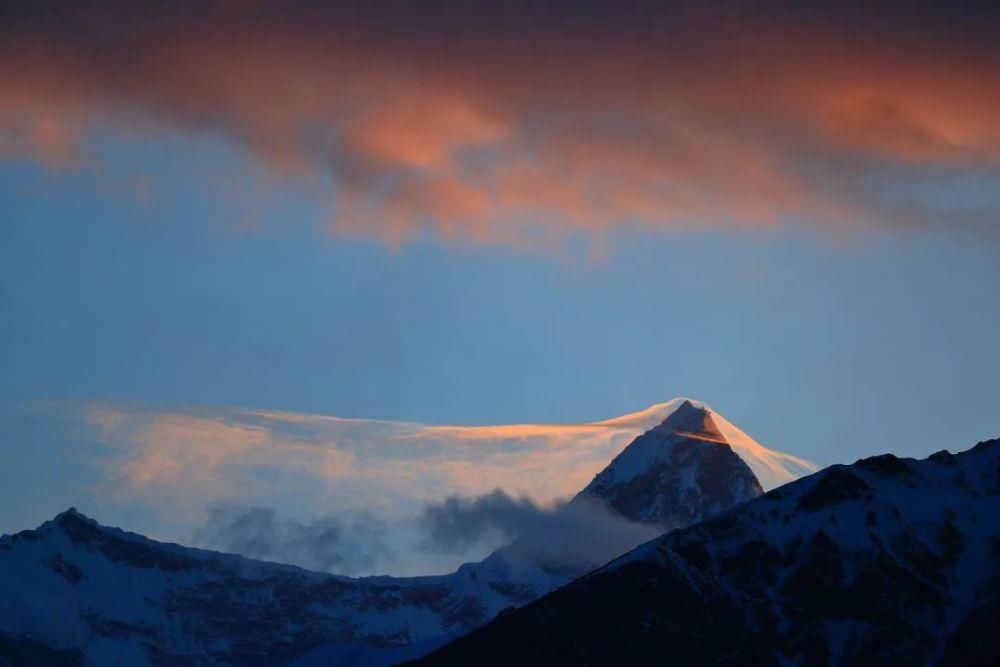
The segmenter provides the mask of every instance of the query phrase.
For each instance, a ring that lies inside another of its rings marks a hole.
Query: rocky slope
[[[0,539],[0,655],[16,665],[35,657],[43,664],[162,664],[166,665],[315,664],[388,664],[423,654],[489,621],[502,610],[521,606],[621,554],[625,548],[599,544],[568,553],[560,536],[526,534],[479,563],[467,564],[451,575],[400,579],[385,577],[351,579],[158,542],[101,525],[71,509],[36,529]],[[623,520],[666,529],[686,525],[762,493],[751,468],[729,447],[708,410],[686,401],[662,423],[635,440],[566,507],[567,513],[614,512]],[[550,549],[556,540],[562,550]]]
[[[831,468],[787,485],[711,519],[653,540],[605,567],[487,625],[422,660],[420,665],[647,665],[1000,665],[1000,636],[994,631],[1000,615],[1000,441],[993,439],[956,456],[944,451],[920,461],[885,455]]]

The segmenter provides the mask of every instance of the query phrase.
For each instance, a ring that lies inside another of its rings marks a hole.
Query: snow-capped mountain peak
[[[577,497],[576,502],[585,498],[600,499],[626,518],[671,529],[687,525],[761,494],[763,490],[750,468],[733,450],[715,422],[709,409],[685,399],[658,425],[633,440]]]
[[[662,422],[661,427],[694,432],[704,429],[709,432],[713,432],[720,438],[722,437],[711,418],[711,410],[703,404],[697,404],[690,399],[684,399],[675,411]]]
[[[685,429],[680,427],[684,419],[697,419],[698,410],[706,410],[714,428],[706,427],[721,434],[721,444],[728,444],[751,469],[763,489],[767,491],[799,478],[817,471],[819,467],[813,463],[790,454],[765,447],[703,401],[685,397],[679,397],[668,401],[652,405],[643,410],[598,422],[602,425],[636,429],[639,433],[661,427],[684,431],[697,435],[699,431],[694,427]]]
[[[729,445],[712,418],[711,413],[707,407],[695,405],[691,400],[684,399],[682,403],[657,426],[651,429],[628,445],[598,477],[605,476],[617,482],[626,481],[647,471],[649,467],[668,457],[676,444],[685,440],[694,440],[725,445]]]

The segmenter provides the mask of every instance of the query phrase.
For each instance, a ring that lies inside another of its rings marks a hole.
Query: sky
[[[316,519],[402,532],[403,507],[502,490],[544,503],[564,497],[626,442],[629,431],[573,436],[568,459],[559,428],[492,438],[486,452],[467,457],[461,431],[428,439],[422,425],[585,424],[639,411],[682,395],[702,399],[765,446],[826,466],[888,451],[909,456],[964,449],[1000,431],[1000,51],[996,10],[975,2],[901,9],[894,3],[784,5],[600,3],[387,3],[374,9],[347,2],[85,3],[47,1],[5,4],[0,20],[0,533],[32,527],[72,504],[108,524],[189,542],[225,508],[258,507],[305,526]],[[413,424],[423,443],[395,465],[399,423]],[[374,453],[359,459],[343,452],[367,445]]]

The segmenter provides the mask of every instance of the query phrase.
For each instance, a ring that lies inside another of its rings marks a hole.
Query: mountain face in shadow
[[[660,532],[701,520],[760,494],[762,488],[748,465],[719,432],[709,410],[685,401],[659,425],[634,440],[576,497],[560,509],[545,526],[525,533],[481,562],[466,564],[450,575],[407,578],[377,577],[353,579],[159,542],[102,525],[71,509],[38,528],[0,539],[0,656],[13,664],[120,664],[217,665],[301,664],[384,665],[419,656],[482,625],[503,610],[519,607],[590,571]],[[594,526],[625,526],[613,541]]]
[[[992,439],[956,456],[944,451],[920,461],[885,455],[864,459],[850,466],[835,466],[775,490],[709,520],[659,537],[604,567],[520,609],[511,612],[419,661],[419,665],[640,665],[668,663],[682,665],[1000,665],[1000,637],[994,628],[1000,616],[1000,441]]]
[[[761,485],[746,462],[740,458],[720,431],[708,409],[685,401],[660,424],[637,438],[579,494],[577,498],[599,498],[629,520],[653,523],[668,530],[692,524],[763,493]]]

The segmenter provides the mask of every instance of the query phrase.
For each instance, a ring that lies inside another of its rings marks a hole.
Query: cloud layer
[[[391,571],[396,564],[393,553],[384,535],[384,526],[374,518],[349,521],[338,517],[326,517],[307,522],[279,516],[274,509],[260,506],[244,507],[218,505],[209,508],[207,522],[195,531],[191,543],[195,546],[218,551],[239,554],[249,558],[292,564],[316,571],[322,571],[345,575],[366,575]]]
[[[242,409],[162,410],[96,403],[70,410],[72,420],[81,420],[101,447],[102,491],[106,496],[168,508],[182,514],[216,503],[272,506],[276,499],[285,499],[287,506],[306,507],[321,514],[335,507],[338,512],[377,511],[392,518],[412,513],[414,507],[452,495],[476,496],[500,489],[515,495],[526,495],[545,505],[578,492],[635,436],[663,419],[676,406],[674,401],[614,420],[584,424],[551,425],[445,426]]]
[[[372,514],[349,516],[330,515],[304,521],[282,516],[272,508],[259,506],[216,505],[209,509],[207,521],[196,529],[190,541],[194,546],[345,575],[395,574],[407,575],[451,572],[463,563],[477,560],[507,544],[506,558],[512,565],[539,563],[555,568],[571,568],[575,571],[601,565],[663,532],[658,526],[630,522],[606,508],[603,504],[586,498],[570,503],[560,501],[546,507],[524,496],[514,497],[498,489],[480,496],[454,496],[426,504],[418,514],[391,522]]]
[[[174,509],[181,514],[214,503],[256,504],[284,497],[324,511],[331,507],[353,511],[376,510],[395,517],[412,512],[414,504],[436,502],[449,495],[478,496],[499,489],[513,496],[529,496],[533,502],[547,504],[576,494],[635,437],[664,420],[684,399],[679,398],[613,419],[581,424],[521,424],[482,426],[448,426],[233,408],[157,409],[98,403],[68,408],[70,420],[81,422],[100,447],[105,495]],[[715,412],[715,418],[727,440],[754,471],[767,490],[816,469],[810,462],[764,447]]]
[[[449,571],[467,560],[475,560],[515,538],[526,557],[559,559],[573,553],[596,562],[615,549],[622,550],[651,537],[649,526],[635,526],[587,503],[566,504],[635,437],[663,421],[686,399],[679,398],[624,416],[592,423],[473,426],[432,425],[235,408],[157,409],[106,403],[41,405],[37,408],[67,419],[93,483],[89,496],[75,502],[104,521],[151,533],[153,537],[348,574],[422,574]],[[720,431],[768,489],[815,470],[814,464],[762,446],[715,412]],[[550,535],[559,533],[559,551],[552,552]]]
[[[143,133],[177,130],[220,135],[245,148],[281,175],[332,180],[337,191],[331,231],[401,241],[427,228],[442,236],[525,245],[557,242],[568,234],[601,235],[618,226],[770,228],[784,223],[808,223],[838,230],[865,227],[945,225],[993,232],[1000,202],[965,196],[970,174],[995,184],[1000,162],[1000,61],[995,43],[997,19],[990,6],[918,8],[887,3],[861,8],[825,2],[789,10],[783,3],[725,4],[709,10],[696,3],[495,3],[379,3],[377,10],[358,3],[262,2],[88,4],[51,0],[4,7],[0,41],[0,153],[36,155],[57,168],[79,161],[80,139],[97,124]]]
[[[558,502],[550,507],[541,507],[525,497],[515,498],[497,489],[492,493],[473,498],[449,497],[442,502],[428,505],[424,510],[422,525],[427,535],[425,542],[433,549],[454,552],[482,544],[510,545],[505,551],[505,556],[513,562],[538,563],[555,568],[569,568],[576,570],[597,567],[662,533],[663,529],[654,525],[631,522],[614,513],[599,501],[588,498],[578,498],[570,502]]]

